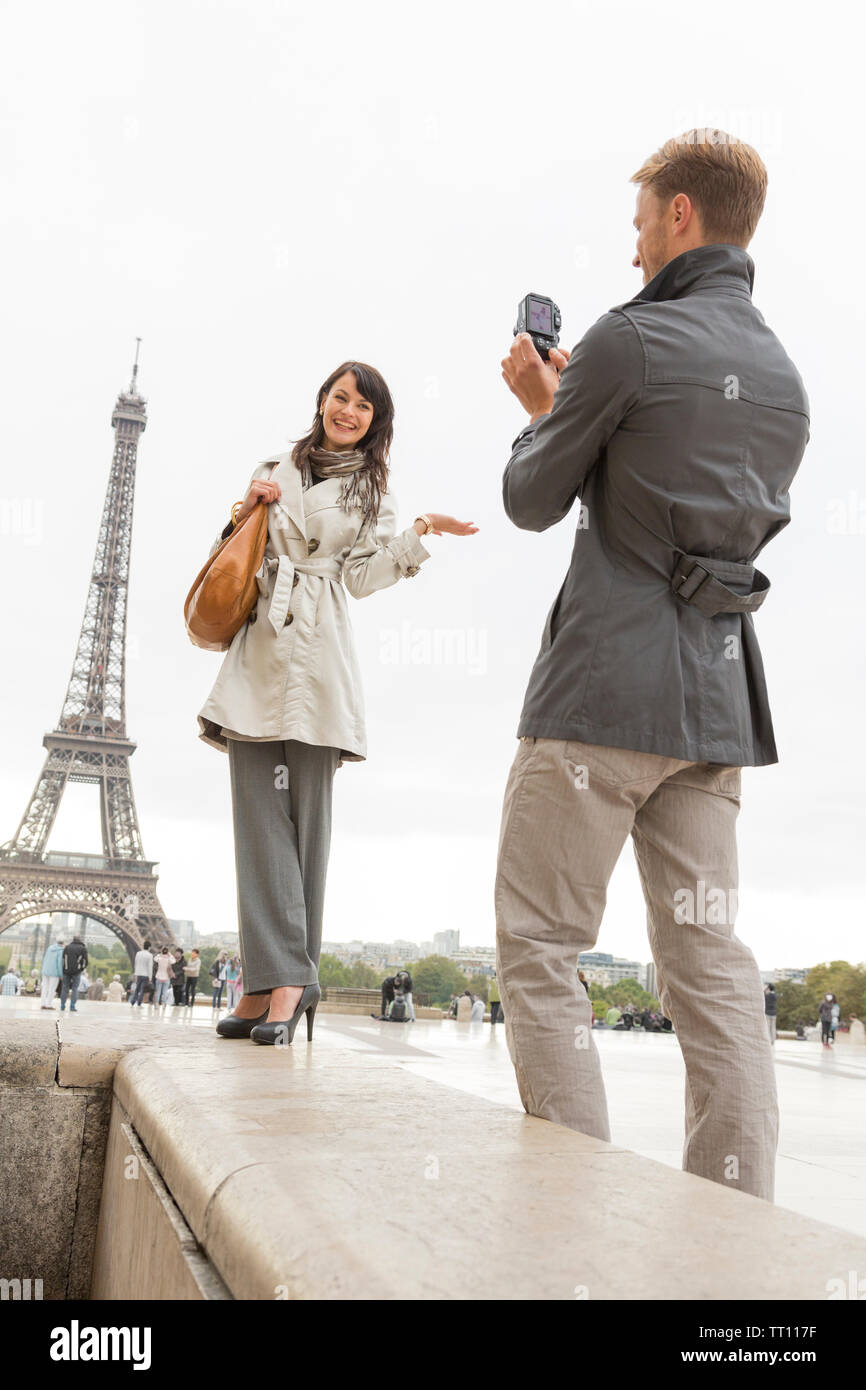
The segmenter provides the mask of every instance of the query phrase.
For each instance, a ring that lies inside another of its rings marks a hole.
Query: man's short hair
[[[753,236],[764,205],[768,179],[767,170],[760,157],[751,146],[721,130],[697,128],[670,139],[643,163],[630,180],[647,188],[664,204],[679,194],[688,195],[698,213],[707,240],[746,247]]]

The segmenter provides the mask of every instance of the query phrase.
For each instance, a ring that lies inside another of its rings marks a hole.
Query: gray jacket
[[[581,504],[570,568],[548,614],[523,706],[517,734],[616,746],[688,760],[733,765],[764,765],[778,760],[753,613],[766,596],[770,581],[752,564],[762,548],[790,521],[788,491],[809,439],[808,399],[798,372],[750,299],[755,266],[745,250],[723,243],[688,250],[665,265],[634,299],[604,314],[577,345],[563,371],[551,411],[518,435],[502,481],[505,510],[517,527],[542,532],[565,517],[579,496]]]

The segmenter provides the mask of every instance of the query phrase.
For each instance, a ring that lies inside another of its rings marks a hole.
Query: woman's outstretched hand
[[[433,534],[438,535],[445,533],[463,536],[477,533],[479,528],[470,522],[462,522],[451,516],[430,512],[425,513],[433,524]],[[420,536],[427,533],[422,530],[424,523],[419,520],[415,522],[415,528]]]

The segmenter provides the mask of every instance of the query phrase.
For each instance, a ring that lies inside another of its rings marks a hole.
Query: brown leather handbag
[[[187,634],[194,645],[211,651],[226,651],[234,637],[249,616],[258,598],[256,574],[263,562],[267,542],[268,520],[268,505],[261,499],[209,558],[195,579],[184,604],[184,614]]]

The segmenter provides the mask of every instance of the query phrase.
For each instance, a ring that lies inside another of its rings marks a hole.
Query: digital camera
[[[561,313],[554,301],[546,296],[530,293],[518,304],[517,321],[514,331],[514,335],[525,332],[529,334],[542,360],[549,360],[549,350],[558,346],[561,323]]]

